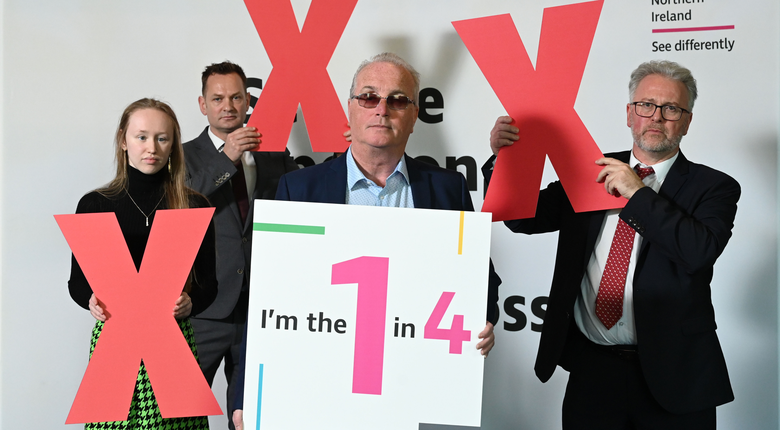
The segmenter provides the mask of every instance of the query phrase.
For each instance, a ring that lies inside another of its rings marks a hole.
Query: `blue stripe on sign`
[[[258,389],[257,401],[256,426],[256,430],[260,430],[261,407],[262,397],[263,375],[263,365],[262,362],[259,366]]]

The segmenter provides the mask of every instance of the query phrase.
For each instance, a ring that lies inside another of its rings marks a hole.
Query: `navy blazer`
[[[741,188],[734,179],[719,171],[689,161],[680,153],[657,194],[648,186],[637,191],[618,215],[643,237],[633,280],[635,321],[638,341],[637,350],[645,379],[655,399],[669,412],[681,414],[716,406],[734,400],[723,354],[718,340],[710,287],[714,264],[730,238]],[[535,367],[537,376],[545,383],[558,365],[570,369],[577,365],[578,350],[587,346],[568,335],[573,324],[573,308],[580,291],[582,280],[602,226],[606,211],[575,213],[559,181],[555,182],[540,192],[535,218],[504,222],[512,231],[530,234],[559,231],[558,245],[552,284]],[[630,151],[606,155],[624,162],[629,161]],[[490,178],[492,162],[482,167],[486,180]]]

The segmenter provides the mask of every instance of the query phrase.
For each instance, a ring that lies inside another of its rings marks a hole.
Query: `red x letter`
[[[574,106],[604,0],[545,9],[535,71],[510,15],[503,15],[453,22],[455,28],[506,110],[520,129],[520,142],[501,150],[482,210],[493,213],[493,221],[534,217],[546,154],[554,166],[574,210],[578,212],[618,208],[625,205],[625,199],[617,199],[607,194],[601,184],[596,183],[596,177],[602,168],[593,162],[603,155],[575,110]]]
[[[213,208],[181,210],[161,210],[157,211],[139,272],[135,267],[115,215],[111,213],[60,215],[54,216],[95,294],[110,312],[65,424],[126,420],[141,360],[145,364],[162,416],[166,418],[208,415],[218,415],[222,413],[172,314],[174,303],[180,295],[213,213]]]
[[[315,152],[344,152],[349,144],[342,137],[347,119],[326,68],[358,0],[312,0],[302,31],[300,33],[290,0],[244,0],[273,67],[247,125],[256,127],[263,135],[260,149],[264,151],[285,151],[299,102],[303,112],[312,147]]]

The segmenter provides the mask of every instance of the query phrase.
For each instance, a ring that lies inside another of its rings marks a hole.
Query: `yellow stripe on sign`
[[[460,215],[459,236],[458,251],[458,255],[462,255],[463,242],[464,220],[465,216],[465,212],[461,210]]]

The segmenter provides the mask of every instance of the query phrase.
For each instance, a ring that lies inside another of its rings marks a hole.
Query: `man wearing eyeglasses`
[[[394,53],[381,53],[362,63],[353,77],[348,104],[348,112],[351,134],[351,145],[344,155],[324,163],[284,175],[280,180],[276,196],[276,200],[396,207],[473,211],[473,206],[465,179],[459,172],[447,170],[415,160],[404,153],[418,115],[417,96],[419,92],[419,75],[412,66]],[[476,346],[486,358],[494,343],[493,326],[498,320],[498,285],[502,282],[490,264],[486,328],[478,335],[481,340]]]
[[[545,383],[559,365],[570,373],[563,404],[563,429],[715,429],[715,407],[734,400],[724,358],[717,336],[710,287],[714,264],[729,240],[740,192],[739,183],[722,172],[688,161],[678,148],[682,138],[688,131],[697,94],[696,83],[689,70],[671,61],[653,61],[641,64],[631,75],[626,113],[633,138],[632,150],[611,154],[593,161],[604,167],[594,180],[604,184],[605,191],[628,201],[622,210],[574,213],[560,182],[554,182],[540,192],[535,218],[504,222],[512,231],[529,234],[559,231],[557,259],[535,367],[537,377]],[[512,118],[500,117],[491,132],[491,147],[496,154],[500,148],[520,140],[519,129],[511,125]],[[482,169],[489,181],[492,167],[491,161]]]

